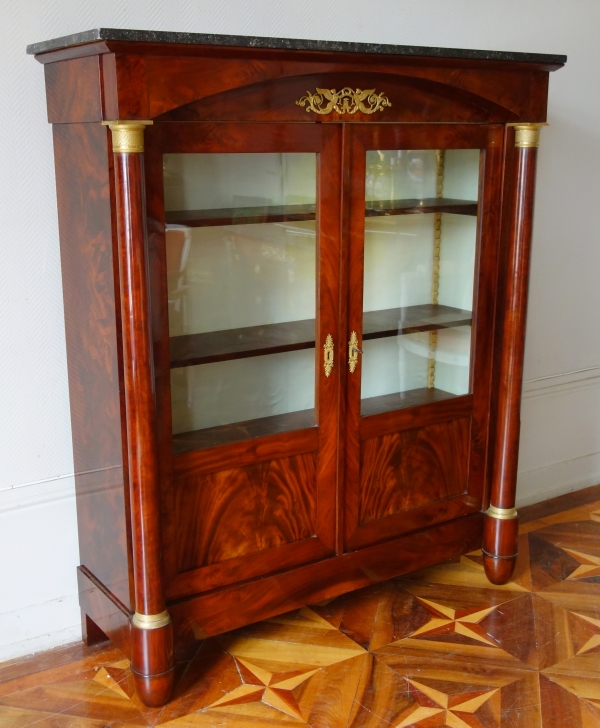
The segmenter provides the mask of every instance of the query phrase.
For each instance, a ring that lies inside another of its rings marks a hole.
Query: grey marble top
[[[27,54],[36,54],[102,40],[169,43],[263,48],[272,49],[299,50],[356,53],[375,53],[379,54],[463,59],[530,62],[556,64],[564,64],[567,60],[565,55],[445,48],[347,42],[241,36],[121,29],[99,28],[32,44],[27,47]]]

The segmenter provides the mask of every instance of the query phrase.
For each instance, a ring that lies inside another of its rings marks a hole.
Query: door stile
[[[171,439],[172,423],[170,392],[170,358],[168,308],[164,304],[168,299],[164,220],[165,212],[162,179],[163,173],[162,150],[156,141],[157,131],[153,126],[154,136],[147,134],[146,157],[146,183],[150,304],[155,386],[155,398],[157,417],[157,439],[163,544],[171,543],[178,527],[172,499],[173,473],[173,463]],[[177,570],[174,549],[163,548],[162,561],[165,585],[169,584]]]
[[[343,345],[339,335],[340,327],[339,296],[341,244],[341,212],[340,208],[342,165],[341,126],[331,125],[323,129],[324,140],[318,163],[317,202],[317,318],[317,335],[315,351],[316,383],[316,405],[319,442],[317,473],[318,502],[317,511],[317,536],[332,552],[336,547],[338,449],[339,445],[339,403],[341,399],[340,381],[343,368]],[[328,376],[325,372],[324,349],[328,335],[333,339],[333,367]]]
[[[480,509],[487,487],[487,463],[490,451],[490,416],[492,396],[493,361],[495,332],[494,325],[498,291],[498,269],[499,263],[503,183],[502,166],[504,154],[504,131],[501,125],[488,126],[487,146],[482,149],[480,183],[480,206],[474,299],[476,303],[474,310],[473,341],[472,349],[474,353],[471,371],[473,405],[471,438],[473,443],[471,450],[469,466],[469,500]]]
[[[345,354],[344,367],[347,380],[346,407],[345,508],[345,544],[347,544],[358,525],[359,484],[360,474],[360,407],[362,362],[360,355],[353,373],[349,370],[350,337],[354,331],[358,337],[358,349],[362,345],[363,289],[364,267],[364,206],[366,163],[366,149],[360,137],[354,133],[354,128],[349,125],[346,132],[349,138],[347,143],[348,157],[349,186],[343,189],[348,189],[348,285],[347,309],[348,313],[345,341]]]
[[[348,448],[347,435],[352,430],[348,426],[348,400],[347,396],[348,378],[347,357],[348,305],[349,299],[350,253],[351,205],[350,192],[352,176],[351,167],[352,124],[343,123],[341,127],[341,164],[338,205],[340,217],[340,246],[339,311],[338,334],[340,361],[339,371],[338,424],[336,501],[336,555],[344,554],[347,492],[348,487],[346,478],[347,466],[346,460]]]

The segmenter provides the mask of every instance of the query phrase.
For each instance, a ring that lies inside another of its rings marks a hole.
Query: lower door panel
[[[469,495],[469,471],[472,417],[458,419],[371,437],[360,441],[359,477],[355,491],[348,494],[356,504],[356,515],[347,525],[350,531],[346,546],[351,550],[359,548],[440,523],[478,510],[478,501]]]
[[[269,450],[277,451],[276,442],[285,438],[284,448],[290,452],[283,457],[264,459],[253,449],[250,457],[224,459],[221,464],[214,458],[203,463],[197,452],[176,457],[165,533],[167,540],[165,551],[168,565],[168,598],[172,599],[210,590],[316,560],[332,553],[328,523],[319,520],[319,504],[324,505],[318,491],[318,453],[317,449],[301,452],[317,443],[317,428],[263,439],[260,446],[267,458]]]
[[[467,489],[470,430],[470,418],[464,418],[453,422],[437,424],[418,429],[413,429],[369,439],[361,442],[361,471],[360,482],[359,523],[362,525],[465,493]]]

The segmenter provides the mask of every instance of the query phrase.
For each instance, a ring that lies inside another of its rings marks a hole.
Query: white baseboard
[[[532,470],[519,473],[517,485],[517,506],[520,507],[543,501],[600,483],[600,453],[595,453],[568,461],[556,463]]]
[[[77,589],[76,567],[79,562],[76,519],[74,478],[70,476],[16,487],[0,491],[0,573],[2,577],[0,607],[0,660],[10,659],[34,652],[49,649],[81,638],[81,623]]]
[[[0,661],[3,661],[46,650],[81,639],[81,618],[77,592],[46,602],[25,607],[0,614]]]
[[[517,506],[523,506],[542,501],[600,483],[600,367],[591,367],[583,370],[531,380],[524,383],[521,416],[522,422],[517,490]]]

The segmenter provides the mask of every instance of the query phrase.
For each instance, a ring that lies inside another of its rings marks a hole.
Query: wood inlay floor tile
[[[353,703],[348,725],[352,728],[377,728],[381,726],[394,725],[403,720],[415,702],[408,689],[407,683],[402,676],[372,655],[368,655],[357,688]]]
[[[37,728],[107,728],[107,721],[74,716],[66,714],[48,714],[22,709],[0,708],[0,725],[4,728],[28,728],[33,725]],[[136,724],[130,724],[119,721],[111,721],[108,725],[112,728],[137,728]]]
[[[399,657],[420,655],[422,660],[456,658],[474,664],[510,665],[517,669],[537,668],[534,615],[531,595],[498,590],[422,584],[406,580],[398,584],[404,586],[395,600],[383,600],[371,643],[371,650],[377,655],[395,655]]]
[[[596,728],[600,725],[600,713],[599,702],[596,696],[596,686],[584,681],[566,680],[542,674],[540,678],[540,695],[542,707],[543,724],[544,728]],[[587,696],[592,692],[591,699]]]
[[[163,710],[160,716],[160,724],[200,711],[215,702],[225,694],[229,693],[239,687],[243,682],[235,659],[214,640],[207,640],[203,644],[175,687],[172,699]]]
[[[460,661],[460,667],[456,666],[457,659],[423,659],[422,654],[377,655],[368,674],[364,674],[356,699],[351,726],[381,726],[388,723],[394,726],[483,726],[516,726],[526,728],[541,726],[536,673],[508,667],[486,666]]]
[[[368,650],[382,595],[394,590],[394,581],[364,588],[329,601],[324,605],[312,605],[312,610],[362,647]]]
[[[519,558],[513,581],[499,588],[487,582],[479,552],[216,637],[193,645],[177,666],[175,693],[164,709],[146,709],[135,695],[128,660],[109,644],[88,648],[77,645],[0,666],[0,728],[164,728],[289,728],[293,726],[339,728],[600,728],[600,500],[585,505],[585,496],[577,496],[575,509],[559,513],[551,506],[532,509],[544,517],[526,523],[519,538]]]
[[[563,522],[569,522],[581,520],[594,520],[592,514],[596,511],[600,510],[600,500],[596,499],[586,504],[582,504],[576,507],[569,509],[565,509],[545,515],[534,521],[542,526]],[[530,519],[526,519],[527,525],[533,521]],[[524,511],[526,512],[530,509],[525,507]],[[600,490],[600,485],[595,487]]]
[[[18,708],[45,714],[59,714],[77,718],[88,718],[106,722],[113,721],[139,726],[152,726],[159,715],[161,710],[149,709],[142,705],[133,691],[133,683],[128,684],[130,676],[129,670],[113,670],[113,678],[103,666],[96,671],[80,673],[74,678],[40,685],[13,692],[0,698],[0,710],[4,707]]]
[[[30,674],[19,674],[0,683],[0,702],[4,696],[30,688],[61,681],[76,679],[84,675],[93,676],[100,667],[110,665],[124,658],[119,649],[111,647],[100,651],[94,648],[90,650],[91,654],[84,654],[80,659],[71,661],[65,664],[53,665],[44,669],[36,671]]]

